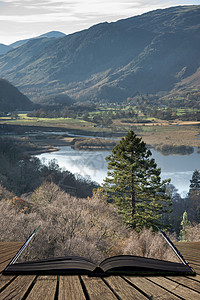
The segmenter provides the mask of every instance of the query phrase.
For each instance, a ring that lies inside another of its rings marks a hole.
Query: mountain
[[[199,89],[200,47],[200,6],[194,5],[192,6],[181,6],[157,10],[138,16],[115,22],[98,24],[90,28],[61,38],[51,39],[43,38],[32,40],[0,57],[0,74],[12,82],[32,100],[39,102],[55,94],[66,95],[73,99],[82,101],[87,100],[121,101],[133,96],[138,92],[143,93],[169,93],[174,90],[181,90]]]
[[[29,41],[35,39],[47,37],[45,38],[49,38],[64,37],[65,35],[64,33],[57,31],[51,31],[36,37],[22,40],[14,42],[15,43],[10,44],[10,47],[15,48],[23,45]]]
[[[11,46],[3,45],[5,44],[0,44],[0,55],[4,54],[13,49]]]
[[[55,38],[67,36],[63,33],[58,31],[52,31],[47,33],[46,33],[36,37],[28,39],[17,41],[9,45],[0,44],[0,55],[6,54],[8,52],[13,49],[23,45],[29,41],[34,39],[43,38]]]
[[[39,36],[40,37],[44,37],[51,38],[55,37],[53,38],[58,37],[63,37],[67,35],[62,32],[58,31],[51,31],[49,32],[48,32]]]
[[[18,110],[28,110],[33,108],[33,103],[15,87],[7,81],[3,79],[0,78],[0,111],[2,112]]]

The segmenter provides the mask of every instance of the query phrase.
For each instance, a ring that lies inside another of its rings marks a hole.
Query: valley
[[[26,137],[30,142],[40,147],[43,147],[49,151],[55,151],[60,146],[73,146],[76,144],[76,149],[79,149],[78,144],[82,146],[79,147],[86,149],[94,150],[99,149],[104,150],[114,146],[113,139],[116,141],[126,134],[130,129],[134,130],[138,136],[142,138],[146,144],[157,149],[162,149],[164,145],[171,146],[177,149],[181,146],[196,147],[200,150],[200,121],[182,121],[181,119],[171,120],[170,121],[157,119],[149,120],[142,119],[142,121],[126,119],[116,119],[112,120],[112,124],[106,127],[96,125],[95,123],[84,120],[80,117],[76,119],[70,118],[43,118],[27,117],[27,114],[19,114],[17,118],[9,117],[0,117],[0,126],[4,129],[4,134],[8,133],[22,138]],[[94,137],[98,141],[94,145]],[[46,151],[42,148],[39,150],[43,152]],[[93,139],[93,145],[90,144]],[[38,148],[36,151],[38,154]]]
[[[0,231],[0,239],[24,239],[35,225],[41,224],[41,234],[35,248],[30,254],[31,259],[37,259],[42,255],[52,256],[81,255],[100,260],[105,257],[134,251],[137,247],[140,254],[145,247],[147,252],[152,248],[157,247],[153,254],[156,258],[161,250],[167,255],[167,250],[162,245],[154,232],[158,227],[182,241],[199,238],[200,210],[200,72],[200,5],[185,5],[153,10],[139,15],[116,21],[99,23],[88,28],[67,35],[59,31],[51,31],[33,38],[26,35],[9,45],[0,44],[0,219],[4,221]],[[58,280],[56,290],[60,287]]]

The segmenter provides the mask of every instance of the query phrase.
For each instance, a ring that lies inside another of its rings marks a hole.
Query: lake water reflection
[[[104,158],[112,152],[108,151],[79,151],[72,149],[69,145],[64,147],[60,147],[60,150],[56,152],[46,153],[36,156],[43,161],[46,162],[52,159],[56,159],[60,167],[64,168],[74,173],[78,173],[84,176],[90,176],[92,180],[93,180],[101,184],[107,173],[107,163]],[[171,178],[171,182],[178,190],[178,191],[183,197],[188,191],[193,171],[196,169],[200,170],[200,154],[198,154],[196,148],[193,154],[187,155],[171,155],[165,156],[152,149],[151,149],[153,158],[155,158],[157,164],[161,169],[162,173],[161,174],[162,179]]]

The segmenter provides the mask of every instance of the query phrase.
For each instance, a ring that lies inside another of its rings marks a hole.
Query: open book
[[[90,260],[86,258],[75,256],[71,256],[54,258],[18,263],[16,261],[22,252],[38,229],[38,227],[31,235],[6,268],[3,273],[6,274],[54,274],[73,275],[77,274],[81,275],[86,274],[92,276],[126,275],[195,275],[195,273],[182,256],[175,246],[169,239],[164,232],[160,231],[164,237],[181,261],[180,263],[136,256],[130,255],[121,255],[108,258],[104,260],[98,265],[97,265]]]

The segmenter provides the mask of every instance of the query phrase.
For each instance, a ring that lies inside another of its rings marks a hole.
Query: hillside
[[[31,101],[16,88],[7,81],[2,79],[0,79],[0,112],[12,111],[17,110],[27,110],[31,109],[33,105]]]
[[[61,32],[57,31],[50,31],[52,32],[48,32],[39,36],[33,38],[27,39],[22,40],[14,42],[15,43],[10,44],[10,47],[15,48],[23,45],[29,41],[35,39],[40,38],[44,38],[44,37],[48,38],[63,37],[65,36],[65,34]]]
[[[138,92],[156,94],[161,92],[166,94],[175,89],[178,93],[181,86],[181,90],[199,89],[199,83],[198,69],[200,65],[199,51],[200,47],[200,6],[180,6],[166,9],[153,11],[145,14],[116,22],[98,24],[88,29],[61,38],[53,39],[42,38],[29,41],[24,45],[11,51],[0,58],[0,71],[3,76],[12,82],[34,101],[40,102],[45,98],[57,94],[67,95],[73,99],[82,101],[86,100],[121,101],[133,96]],[[190,79],[195,76],[195,80]]]
[[[7,53],[9,51],[13,49],[11,48],[13,47],[9,46],[3,44],[0,44],[0,55]]]

